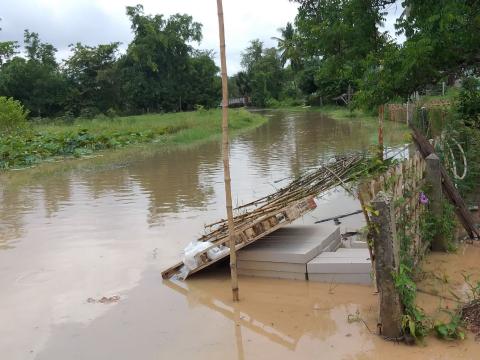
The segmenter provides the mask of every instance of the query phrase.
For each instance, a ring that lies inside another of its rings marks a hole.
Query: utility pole
[[[230,252],[230,258],[231,280],[233,301],[239,301],[239,296],[236,253],[236,237],[234,233],[234,227],[232,203],[231,182],[229,159],[228,115],[228,83],[226,57],[223,7],[222,0],[217,0],[217,4],[219,28],[220,48],[222,87],[222,145],[224,172],[224,179],[226,200],[226,204],[228,227],[228,232]]]

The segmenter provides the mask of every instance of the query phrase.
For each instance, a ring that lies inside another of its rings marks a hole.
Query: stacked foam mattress
[[[307,271],[309,280],[316,281],[335,283],[371,284],[371,263],[368,249],[363,248],[340,248],[334,252],[323,252],[307,263]]]
[[[238,270],[239,274],[243,275],[303,280],[308,279],[307,270],[307,264],[321,254],[325,252],[333,252],[340,246],[341,240],[340,230],[338,226],[325,224],[323,225],[293,225],[286,227],[280,229],[251,245],[244,248],[238,252]]]

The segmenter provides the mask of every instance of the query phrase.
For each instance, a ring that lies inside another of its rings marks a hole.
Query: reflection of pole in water
[[[238,360],[244,360],[244,352],[243,345],[242,332],[240,320],[241,320],[240,316],[240,312],[237,305],[235,303],[234,305],[234,317],[235,335],[237,347],[237,354]]]
[[[167,280],[169,281],[163,281],[163,284],[175,291],[185,296],[190,301],[201,304],[219,313],[229,319],[234,323],[244,327],[265,337],[274,342],[291,350],[295,350],[298,339],[290,337],[289,335],[284,334],[279,331],[260,321],[255,319],[255,317],[246,313],[240,313],[240,308],[234,307],[233,309],[231,305],[228,305],[204,291],[200,289],[190,289],[190,286],[185,283],[179,283],[175,281]],[[241,352],[243,355],[243,341],[241,346]],[[234,313],[238,309],[238,316]],[[241,336],[236,338],[241,340]]]

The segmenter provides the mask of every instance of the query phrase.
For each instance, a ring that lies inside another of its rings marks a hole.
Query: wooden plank
[[[278,229],[289,224],[310,211],[317,208],[312,196],[296,202],[279,210],[278,213],[288,213],[290,216],[284,216],[282,221],[277,221],[276,225],[272,227],[268,219],[272,217],[270,214],[267,220],[263,217],[254,222],[249,224],[242,228],[236,230],[235,236],[239,233],[248,231],[252,234],[252,229],[261,229],[254,237],[249,239],[248,242],[242,242],[236,245],[236,250],[238,250],[273,232]],[[183,262],[180,262],[162,272],[162,278],[167,279],[178,273],[183,265]],[[191,271],[187,276],[187,277],[227,257],[230,254],[226,254],[214,260],[207,259],[207,261]],[[197,255],[201,258],[201,255],[205,254],[209,250],[220,245],[224,245],[229,241],[228,237],[214,241],[212,245]]]

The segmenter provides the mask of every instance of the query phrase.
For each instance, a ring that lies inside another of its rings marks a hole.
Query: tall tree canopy
[[[314,71],[307,69],[309,73],[314,73],[314,79],[319,95],[327,99],[337,96],[347,91],[349,85],[357,86],[357,81],[365,71],[364,61],[369,54],[378,54],[384,47],[388,39],[385,33],[379,30],[385,15],[383,11],[386,1],[370,0],[298,0],[299,10],[296,20],[300,45],[306,57],[316,64]]]
[[[42,42],[38,34],[25,29],[23,57],[17,54],[18,43],[12,41],[0,42],[0,96],[9,96],[21,101],[30,111],[32,116],[56,116],[65,114],[76,116],[91,117],[101,113],[140,113],[152,111],[176,111],[193,109],[197,105],[212,107],[218,104],[220,97],[220,85],[217,68],[211,51],[194,50],[192,44],[202,41],[202,26],[189,15],[176,14],[167,18],[162,15],[146,15],[141,5],[126,8],[126,13],[130,20],[134,39],[129,45],[125,54],[120,54],[118,42],[93,46],[78,43],[70,46],[71,54],[66,60],[59,64],[56,59],[57,49],[51,44]]]
[[[65,61],[64,68],[64,72],[69,83],[69,88],[67,100],[68,110],[75,114],[94,115],[98,112],[105,112],[110,108],[117,108],[120,106],[119,97],[119,80],[116,73],[116,65],[119,42],[108,44],[93,47],[80,44],[71,45],[71,56]]]
[[[160,15],[144,15],[143,6],[138,5],[134,7],[127,7],[127,14],[131,22],[131,27],[135,35],[133,40],[128,47],[127,53],[120,61],[120,70],[123,81],[122,96],[126,102],[128,108],[146,111],[158,111],[163,110],[168,111],[185,109],[185,93],[189,88],[192,82],[189,76],[194,69],[192,65],[193,49],[189,42],[198,42],[202,39],[201,24],[194,22],[191,16],[176,14],[167,19]]]
[[[56,113],[61,110],[64,104],[63,99],[65,88],[65,82],[59,70],[58,64],[55,58],[56,50],[53,45],[41,41],[38,34],[25,29],[24,38],[26,58],[16,56],[12,59],[4,63],[0,69],[0,95],[11,97],[21,101],[31,112],[32,116],[47,116]]]
[[[241,64],[244,70],[237,78],[237,84],[241,90],[242,95],[251,95],[253,104],[260,107],[264,107],[267,103],[268,99],[272,98],[278,100],[281,94],[284,76],[282,61],[281,57],[278,53],[277,49],[273,48],[264,48],[263,42],[257,39],[252,41],[247,49],[242,53]]]

